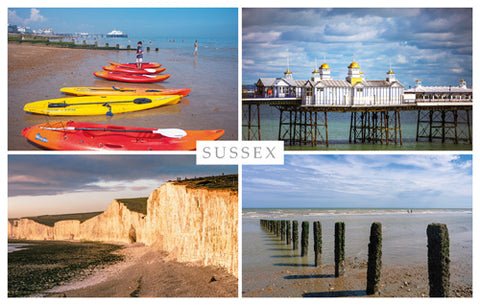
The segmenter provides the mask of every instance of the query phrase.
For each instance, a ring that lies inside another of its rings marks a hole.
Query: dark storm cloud
[[[142,179],[158,179],[160,184],[161,180],[175,179],[177,177],[189,177],[238,172],[236,166],[195,166],[195,156],[157,156],[143,155],[118,156],[116,155],[104,156],[52,155],[42,155],[38,156],[28,155],[9,156],[9,166],[8,170],[9,176],[9,196],[30,195],[50,195],[82,191],[106,191],[114,189],[114,186],[102,186],[101,181],[121,181],[125,183]],[[132,188],[141,188],[141,185],[132,185]]]

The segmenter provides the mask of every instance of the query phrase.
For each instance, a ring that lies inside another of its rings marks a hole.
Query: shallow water
[[[322,264],[329,265],[334,265],[334,223],[340,221],[345,222],[346,232],[345,251],[346,260],[367,261],[370,227],[372,222],[382,222],[383,241],[382,252],[382,261],[384,266],[404,266],[427,263],[427,243],[426,230],[429,223],[444,223],[448,227],[450,239],[450,257],[453,263],[460,262],[469,271],[472,267],[472,210],[415,210],[410,214],[406,210],[330,209],[243,209],[242,231],[243,250],[242,255],[242,268],[244,282],[253,278],[264,277],[270,273],[278,272],[290,266],[306,267],[314,265],[313,240],[313,221],[320,221],[322,228]],[[292,251],[291,245],[286,245],[277,237],[262,230],[260,226],[260,219],[279,220],[299,220],[299,236],[301,236],[301,221],[310,221],[309,248],[308,257],[301,259],[299,250]]]
[[[190,45],[176,48],[168,48],[147,52],[144,56],[144,62],[158,62],[168,69],[161,74],[171,74],[170,78],[163,82],[150,84],[136,84],[104,80],[94,76],[92,72],[99,71],[110,62],[131,62],[135,60],[133,51],[119,51],[85,50],[85,57],[79,64],[64,66],[53,61],[42,66],[33,66],[29,69],[18,71],[13,70],[9,75],[8,113],[9,121],[9,150],[25,150],[38,149],[22,137],[21,130],[28,126],[62,120],[71,120],[87,122],[151,128],[181,128],[187,130],[214,129],[224,129],[225,133],[221,140],[238,140],[238,91],[237,72],[238,52],[236,47],[226,46],[219,42],[217,47],[202,46],[198,56],[192,56]],[[116,115],[112,117],[100,116],[51,117],[26,113],[22,109],[26,103],[39,100],[69,97],[61,93],[59,88],[71,87],[96,86],[136,87],[157,89],[162,88],[192,88],[190,95],[182,99],[180,104],[142,111]],[[33,75],[28,81],[21,81]]]

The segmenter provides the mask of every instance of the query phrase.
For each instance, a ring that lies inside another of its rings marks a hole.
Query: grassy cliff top
[[[238,191],[238,174],[232,174],[230,175],[225,175],[204,177],[186,178],[182,180],[179,178],[176,180],[169,181],[177,185],[185,185],[190,188],[200,188],[215,189],[230,190],[236,192]]]
[[[55,223],[59,221],[70,220],[78,220],[81,222],[83,222],[100,214],[104,212],[102,211],[98,212],[78,213],[72,214],[50,215],[46,215],[31,217],[24,217],[24,218],[32,220],[41,224],[42,224],[53,227]]]
[[[139,198],[135,198],[115,199],[119,202],[123,203],[130,210],[136,212],[141,213],[145,215],[147,214],[147,203],[148,197],[143,197]]]

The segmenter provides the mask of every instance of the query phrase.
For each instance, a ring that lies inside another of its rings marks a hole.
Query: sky
[[[285,155],[285,165],[244,166],[242,170],[243,208],[472,208],[472,155],[448,155],[444,154],[426,155],[415,154],[409,155],[302,155]]]
[[[195,156],[153,155],[9,155],[8,160],[8,218],[31,216],[101,211],[105,210],[113,199],[144,197],[148,197],[151,192],[169,180],[174,180],[178,177],[187,178],[237,173],[237,166],[205,166],[195,165]]]
[[[472,9],[466,8],[378,8],[303,9],[287,8],[280,9],[264,8],[252,8],[242,10],[243,84],[253,84],[261,77],[282,77],[288,66],[295,79],[309,79],[313,70],[325,62],[330,66],[332,79],[346,79],[348,65],[354,60],[359,64],[367,79],[385,79],[387,71],[391,68],[400,82],[407,88],[415,85],[416,79],[420,79],[423,85],[447,85],[457,86],[462,77],[466,80],[468,86],[472,86]]]
[[[8,8],[8,23],[20,26],[29,26],[34,30],[42,28],[51,28],[56,33],[77,33],[84,32],[98,34],[105,34],[115,29],[124,32],[131,37],[135,36],[180,38],[187,37],[223,38],[236,39],[238,35],[238,13],[236,8]]]

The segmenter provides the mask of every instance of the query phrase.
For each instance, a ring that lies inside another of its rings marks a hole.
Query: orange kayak
[[[193,131],[167,128],[163,129],[158,129],[118,126],[112,125],[91,123],[68,121],[60,121],[27,127],[22,131],[22,135],[35,144],[48,149],[57,150],[126,151],[163,151],[168,150],[179,151],[196,150],[196,141],[208,140],[211,141],[219,139],[224,133],[224,130],[195,130]]]
[[[127,67],[134,68],[138,67],[136,63],[120,63],[110,62],[111,65],[118,66],[122,66]],[[161,66],[161,64],[157,63],[144,62],[143,64],[142,62],[142,67],[143,69],[148,68],[157,68]]]
[[[116,72],[108,71],[100,71],[92,73],[96,76],[105,79],[111,80],[127,82],[143,83],[147,83],[158,82],[163,81],[167,79],[171,76],[170,74],[166,75],[162,75],[154,74],[156,75],[142,74],[132,74]]]
[[[166,70],[166,67],[158,68],[144,68],[140,69],[123,66],[108,65],[103,67],[104,70],[109,71],[125,73],[132,74],[157,74],[162,72]]]

